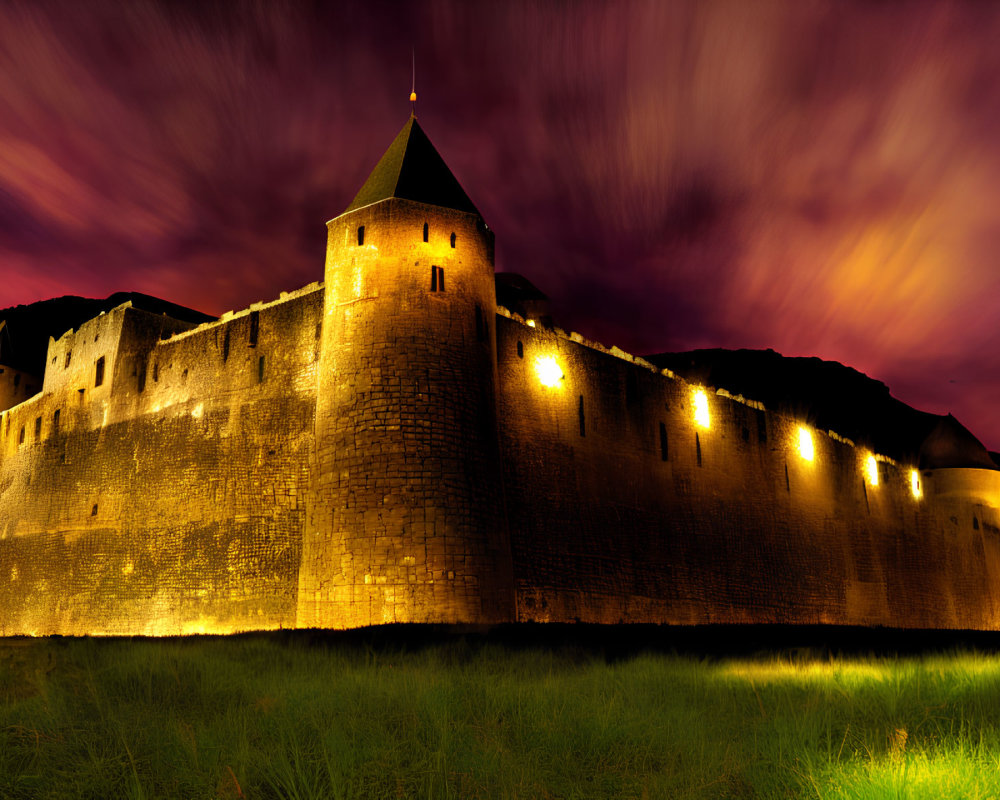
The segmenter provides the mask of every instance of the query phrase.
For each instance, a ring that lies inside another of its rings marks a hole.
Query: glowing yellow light
[[[417,97],[416,93],[415,92],[411,92],[410,97],[410,101],[411,103],[416,101]]]
[[[814,457],[814,446],[811,432],[805,427],[798,428],[798,451],[800,456],[807,461],[812,461]]]
[[[911,491],[914,497],[918,499],[922,497],[922,490],[919,472],[914,468],[910,473],[910,477]]]
[[[696,424],[703,428],[708,429],[710,426],[710,418],[708,400],[705,390],[701,389],[695,390],[693,398],[694,402],[694,417]]]
[[[554,357],[537,357],[535,364],[536,369],[539,379],[543,386],[549,387],[553,387],[557,386],[564,376],[562,371],[558,363]]]
[[[528,326],[533,328],[537,326],[534,320],[529,319],[525,321]]]
[[[874,455],[870,454],[866,457],[865,466],[865,474],[867,482],[873,487],[877,487],[879,483],[878,465]]]

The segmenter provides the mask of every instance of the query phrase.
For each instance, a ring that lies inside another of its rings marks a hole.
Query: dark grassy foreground
[[[416,647],[412,633],[402,639],[297,635],[171,640],[0,640],[0,798],[354,798],[359,797],[730,798],[983,798],[1000,796],[1000,657],[966,650],[901,657],[811,654],[801,651],[730,657],[567,641],[545,643],[490,636],[441,636]]]

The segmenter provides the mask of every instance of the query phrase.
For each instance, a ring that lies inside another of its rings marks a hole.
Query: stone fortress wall
[[[722,392],[707,391],[708,426],[695,423],[695,386],[615,349],[608,351],[573,334],[528,325],[501,309],[497,327],[501,444],[520,621],[837,624],[996,629],[1000,622],[1000,472],[982,469],[916,470],[869,452],[830,432],[811,430],[800,421]],[[541,385],[537,360],[553,358],[563,376],[552,386]],[[800,427],[809,431],[814,456],[808,461],[799,451]]]
[[[295,626],[297,580],[315,401],[315,383],[323,290],[321,283],[196,328],[123,305],[50,343],[44,392],[0,414],[0,634],[168,634]],[[104,358],[100,386],[97,363]]]
[[[475,528],[455,529],[442,502],[440,525],[381,525],[366,551],[337,540],[338,553],[308,547],[307,498],[316,503],[314,427],[323,336],[324,285],[318,284],[195,328],[123,305],[51,343],[43,392],[0,415],[0,633],[174,634],[318,625],[336,627],[409,620],[448,622],[549,621],[698,623],[783,622],[996,629],[1000,620],[1000,527],[998,474],[988,470],[937,470],[920,473],[920,497],[913,493],[911,466],[878,459],[877,486],[866,472],[869,453],[830,433],[811,431],[815,454],[810,462],[797,451],[800,422],[749,401],[708,390],[708,426],[694,422],[694,386],[637,358],[555,329],[534,326],[501,308],[495,316],[497,429],[501,456],[495,486],[502,506],[500,542],[469,547]],[[459,601],[470,585],[510,582],[516,595],[505,614]],[[322,573],[364,601],[316,619],[316,581]],[[384,492],[406,493],[414,477],[396,474],[359,513],[359,526],[393,505]],[[472,306],[444,316],[474,348],[482,347]],[[413,422],[455,401],[440,388],[426,392]],[[440,462],[415,461],[443,495],[459,490],[442,478]],[[553,359],[561,376],[550,387],[540,381],[538,361]],[[393,439],[400,421],[366,433]],[[511,567],[504,568],[503,536],[509,536]],[[491,574],[485,556],[495,554],[501,569]],[[105,363],[102,384],[94,386],[100,358]]]
[[[40,382],[37,377],[26,372],[0,363],[0,408],[9,408],[36,394]]]
[[[347,211],[329,223],[325,281],[198,326],[123,304],[49,343],[42,392],[24,400],[0,379],[0,525],[0,634],[174,634],[314,626],[338,628],[393,622],[488,624],[509,621],[629,623],[790,623],[1000,629],[1000,471],[989,469],[914,470],[755,402],[689,383],[638,358],[497,307],[492,234],[412,117]]]

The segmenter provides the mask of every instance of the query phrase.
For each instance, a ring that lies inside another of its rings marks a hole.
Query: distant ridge
[[[82,323],[127,302],[140,309],[196,324],[217,319],[210,315],[151,296],[135,292],[117,292],[104,299],[87,298],[69,295],[0,310],[0,320],[7,323],[0,335],[0,363],[39,376],[43,374],[49,336],[58,339],[68,330],[77,328]]]
[[[786,357],[772,350],[746,350],[703,349],[686,352],[657,354],[644,357],[660,368],[668,368],[689,381],[727,390],[761,402],[768,408],[789,414],[822,431],[830,430],[876,452],[904,463],[917,464],[922,468],[967,467],[997,469],[997,463],[981,442],[950,414],[943,416],[917,410],[893,397],[885,384],[842,364],[813,357]]]

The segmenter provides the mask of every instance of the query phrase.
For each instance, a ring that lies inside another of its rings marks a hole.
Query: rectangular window
[[[34,435],[35,441],[39,441],[41,437],[42,422],[42,418],[40,416],[35,419],[35,431]]]
[[[260,356],[258,360],[258,383],[263,383],[264,377],[264,356]]]
[[[224,335],[223,346],[223,351],[222,355],[224,363],[227,362],[230,348],[230,328],[227,327]],[[156,379],[156,372],[154,367],[154,382]]]
[[[662,461],[668,461],[669,455],[667,431],[665,423],[661,422],[659,424],[660,452]]]
[[[19,444],[23,444],[25,440],[25,429],[23,425],[20,429],[18,442]]]
[[[432,266],[431,292],[444,292],[444,269],[438,266]]]
[[[250,315],[250,322],[249,345],[251,347],[256,347],[258,342],[259,332],[259,311],[253,311]]]
[[[586,433],[586,427],[583,394],[579,395],[578,406],[579,432],[581,437],[585,437]]]
[[[365,226],[359,226],[357,233],[357,240],[358,246],[362,246],[364,244]]]
[[[61,411],[58,409],[54,411],[53,418],[53,423],[52,430],[53,434],[58,433],[59,428],[60,418]]]
[[[104,380],[105,364],[105,357],[101,356],[96,362],[95,375],[95,387],[98,387],[102,385]]]
[[[64,364],[64,369],[66,369],[70,366],[71,360],[72,351],[70,349],[66,352]]]
[[[145,387],[147,374],[147,365],[144,363],[139,366],[139,369],[137,379],[137,389],[139,393],[143,392]]]

